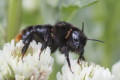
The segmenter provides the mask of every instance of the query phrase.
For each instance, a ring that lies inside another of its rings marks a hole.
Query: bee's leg
[[[49,30],[45,33],[44,40],[45,40],[42,44],[39,55],[39,61],[40,59],[41,53],[42,53],[45,48],[46,50],[47,45],[48,47],[48,43],[50,40],[50,31]]]
[[[39,55],[39,61],[40,59],[41,53],[42,53],[44,49],[46,49],[48,41],[44,41],[42,44]]]
[[[31,34],[33,33],[29,34],[25,41],[23,41],[24,45],[22,49],[22,55],[21,59],[23,60],[23,58],[28,48],[30,43],[33,39],[33,34]]]
[[[22,55],[21,59],[23,60],[23,58],[29,46],[29,44],[25,44],[22,49]]]
[[[64,53],[68,64],[70,71],[73,73],[72,71],[70,62],[69,57],[69,51],[67,47],[65,46],[61,48],[61,52]]]
[[[81,59],[83,61],[85,61],[85,59],[83,55],[84,53],[84,49],[80,54],[80,55],[77,62],[78,62],[79,65],[80,63]]]

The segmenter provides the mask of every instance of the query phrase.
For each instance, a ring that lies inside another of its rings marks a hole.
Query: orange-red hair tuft
[[[15,37],[15,41],[18,42],[22,39],[22,33],[20,33]]]

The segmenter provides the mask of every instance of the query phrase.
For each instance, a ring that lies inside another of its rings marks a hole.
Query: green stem
[[[17,34],[20,27],[21,22],[21,18],[22,6],[22,0],[7,0],[9,1],[8,5],[9,3],[8,8],[8,17],[7,30],[7,41],[9,41],[14,38],[16,34]]]

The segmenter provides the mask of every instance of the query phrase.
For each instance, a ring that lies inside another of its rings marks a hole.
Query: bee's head
[[[84,24],[82,22],[82,30],[76,30],[72,31],[71,36],[69,42],[69,46],[76,51],[79,52],[83,51],[84,47],[86,44],[87,40],[97,41],[102,42],[104,42],[99,40],[93,39],[88,39],[84,33],[83,31],[84,29]]]
[[[73,31],[71,35],[71,40],[70,38],[71,46],[71,47],[77,51],[79,51],[80,50],[81,52],[84,47],[86,43],[87,39],[88,38],[84,35],[85,34],[80,32],[80,31]]]

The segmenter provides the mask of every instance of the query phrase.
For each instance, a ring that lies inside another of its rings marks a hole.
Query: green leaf
[[[40,2],[41,4],[40,5],[40,9],[41,13],[40,11],[41,14],[40,15],[44,23],[53,23],[57,21],[70,21],[75,14],[77,10],[78,12],[78,8],[79,10],[80,8],[88,6],[98,1],[96,0],[55,0],[57,1],[53,0],[49,0],[45,1],[46,0],[41,0]]]
[[[89,5],[97,2],[97,0],[61,0],[60,7],[65,7],[76,6],[80,8],[85,6],[89,6]]]
[[[61,18],[61,20],[67,21],[71,20],[71,19],[79,8],[85,7],[97,2],[97,0],[62,0],[60,4],[59,5],[61,12],[60,10],[61,14],[60,12]]]

